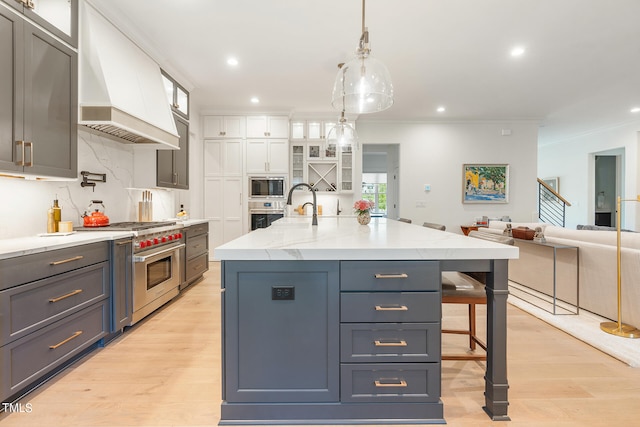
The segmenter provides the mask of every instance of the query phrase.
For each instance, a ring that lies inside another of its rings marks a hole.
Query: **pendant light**
[[[338,124],[331,128],[328,133],[326,138],[327,144],[332,144],[338,147],[342,147],[351,146],[355,151],[358,147],[357,142],[357,134],[353,126],[348,123],[344,115],[344,111],[342,111]]]
[[[362,0],[362,33],[356,53],[356,57],[343,65],[338,73],[333,87],[332,104],[334,108],[351,113],[358,114],[380,112],[392,106],[393,102],[393,87],[389,72],[384,64],[371,56],[368,30],[365,24],[365,0]]]

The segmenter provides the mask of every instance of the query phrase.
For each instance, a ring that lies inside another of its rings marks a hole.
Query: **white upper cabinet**
[[[320,141],[326,139],[329,130],[335,126],[337,122],[334,120],[291,120],[291,140],[297,140]]]
[[[276,173],[289,174],[289,144],[288,140],[268,140],[248,139],[247,143],[246,170],[247,174],[264,173]]]
[[[248,116],[246,119],[247,138],[268,138],[287,139],[289,136],[289,121],[287,116]]]
[[[204,138],[244,138],[245,136],[246,120],[244,116],[203,116],[203,128]]]

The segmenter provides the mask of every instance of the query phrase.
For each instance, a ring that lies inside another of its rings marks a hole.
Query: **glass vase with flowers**
[[[372,201],[362,199],[355,202],[353,206],[354,210],[357,215],[357,219],[359,223],[363,225],[367,225],[371,220],[371,216],[370,212],[374,205]]]

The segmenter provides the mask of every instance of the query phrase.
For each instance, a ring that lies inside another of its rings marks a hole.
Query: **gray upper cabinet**
[[[8,172],[49,177],[77,178],[77,73],[78,65],[77,52],[23,18],[18,14],[0,4],[0,169]]]
[[[174,113],[174,117],[177,131],[179,135],[179,150],[157,150],[157,186],[162,187],[181,189],[189,189],[189,171],[188,158],[189,150],[189,123],[185,120]]]
[[[65,42],[74,47],[78,47],[78,0],[0,0],[1,1],[11,6],[42,27]]]

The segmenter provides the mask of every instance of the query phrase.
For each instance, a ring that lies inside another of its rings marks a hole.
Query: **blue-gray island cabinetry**
[[[308,218],[284,218],[266,229],[260,229],[215,249],[214,256],[222,261],[223,312],[223,364],[221,424],[253,424],[444,423],[442,402],[440,398],[441,364],[440,356],[441,272],[446,270],[487,271],[488,280],[488,354],[484,410],[494,419],[507,419],[506,340],[506,287],[507,259],[517,257],[517,248],[378,218],[367,226],[359,226],[354,218],[321,218],[319,226],[311,226]]]

